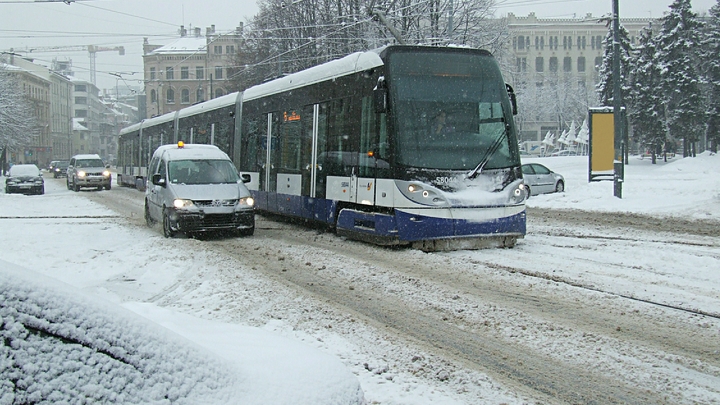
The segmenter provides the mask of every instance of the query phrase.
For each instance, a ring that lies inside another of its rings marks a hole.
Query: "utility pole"
[[[389,23],[385,17],[384,13],[380,11],[374,10],[371,14],[376,17],[383,25],[385,25],[398,42],[399,44],[404,45],[406,44],[401,35],[394,26]]]
[[[454,42],[453,41],[453,35],[452,37],[453,30],[453,26],[454,4],[453,0],[450,0],[449,4],[447,28],[447,32],[446,35],[449,42],[450,43]]]
[[[614,196],[622,199],[622,184],[624,181],[624,158],[626,145],[623,133],[624,127],[622,117],[623,117],[622,108],[621,65],[620,60],[621,56],[620,37],[619,0],[613,0],[613,96],[614,141],[615,147],[614,172]]]

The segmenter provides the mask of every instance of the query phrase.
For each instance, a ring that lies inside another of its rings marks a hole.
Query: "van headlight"
[[[238,201],[238,205],[242,206],[246,206],[251,207],[254,205],[254,198],[252,197],[247,197],[243,198],[240,198]]]
[[[104,171],[103,171],[102,175],[105,177],[110,177],[110,171],[106,170]]]
[[[194,205],[192,200],[186,199],[175,199],[173,203],[173,204],[176,209],[187,209],[193,206]]]

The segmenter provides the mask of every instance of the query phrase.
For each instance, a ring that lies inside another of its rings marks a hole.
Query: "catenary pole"
[[[615,157],[614,166],[614,196],[622,199],[622,184],[624,181],[624,159],[625,139],[623,135],[623,127],[621,74],[620,35],[619,0],[613,0],[613,66],[612,70],[613,82],[613,108],[614,130]]]

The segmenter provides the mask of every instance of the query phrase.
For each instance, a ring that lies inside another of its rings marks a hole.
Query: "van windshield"
[[[177,184],[197,185],[198,184],[212,184],[237,183],[240,179],[237,170],[231,161],[225,160],[212,160],[202,159],[200,160],[173,160],[168,163],[168,176],[170,183]]]

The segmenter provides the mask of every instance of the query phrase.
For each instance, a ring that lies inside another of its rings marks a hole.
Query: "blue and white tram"
[[[389,46],[377,51],[361,52],[173,113],[172,119],[175,139],[166,139],[168,144],[179,140],[214,143],[230,155],[241,173],[250,175],[249,189],[253,192],[258,210],[327,224],[343,235],[380,244],[410,245],[426,251],[489,246],[513,246],[525,233],[525,193],[514,121],[514,95],[504,81],[494,57],[484,50],[412,46]],[[163,115],[121,132],[120,157],[124,151],[122,144],[136,137],[143,148],[156,144],[143,136],[159,136],[169,121]]]

